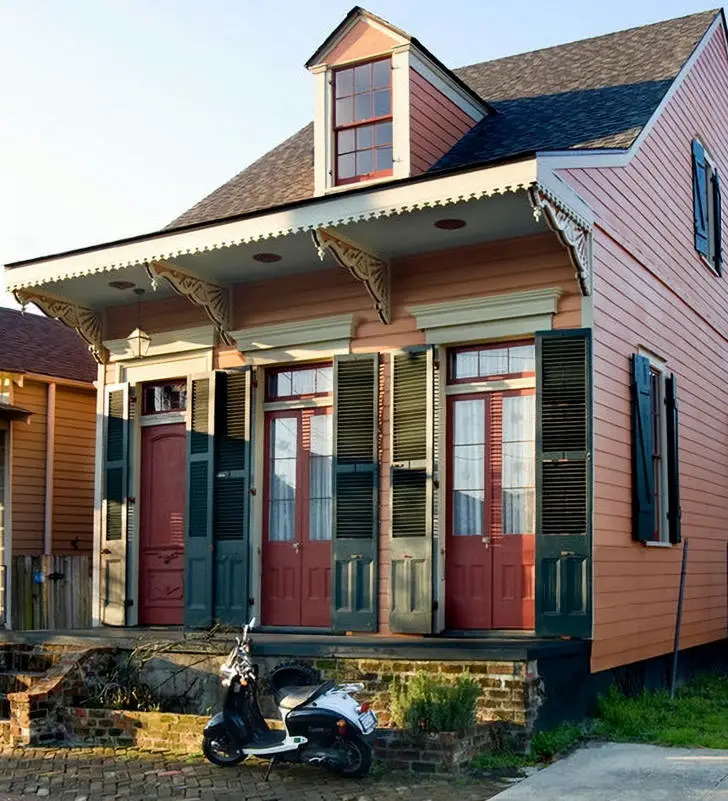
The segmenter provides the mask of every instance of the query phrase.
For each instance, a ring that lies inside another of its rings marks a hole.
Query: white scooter
[[[203,753],[211,763],[222,766],[237,765],[250,755],[271,760],[265,777],[267,781],[274,764],[283,761],[322,766],[345,777],[357,778],[366,774],[371,766],[372,754],[368,738],[376,728],[377,718],[366,703],[360,704],[349,694],[364,689],[359,683],[337,686],[331,681],[320,684],[299,684],[306,677],[305,669],[288,667],[272,674],[275,701],[284,725],[284,731],[269,729],[260,711],[257,698],[257,671],[251,658],[252,642],[249,635],[255,623],[254,619],[245,627],[242,640],[238,639],[221,669],[222,685],[227,688],[223,709],[212,717],[205,728],[203,739]]]

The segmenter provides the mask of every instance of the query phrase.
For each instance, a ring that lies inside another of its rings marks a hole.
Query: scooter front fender
[[[228,725],[225,720],[224,716],[222,712],[218,712],[209,720],[204,729],[204,736],[214,737],[228,731]]]

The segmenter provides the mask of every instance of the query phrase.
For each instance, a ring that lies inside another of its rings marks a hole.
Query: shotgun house
[[[94,615],[97,625],[210,627],[217,621],[238,626],[254,614],[267,632],[461,636],[580,645],[595,672],[659,657],[672,648],[683,538],[691,540],[682,635],[684,648],[726,638],[726,516],[728,512],[728,421],[720,366],[728,357],[728,287],[722,275],[720,177],[728,167],[728,64],[724,15],[714,11],[453,70],[410,34],[356,6],[308,59],[315,119],[159,232],[6,266],[6,282],[17,298],[63,320],[86,340],[98,362]]]
[[[93,546],[93,530],[96,409],[96,365],[84,342],[67,326],[38,314],[25,314],[9,308],[0,308],[0,614],[3,626],[18,629],[45,628],[51,619],[58,627],[83,622],[80,606],[70,599],[83,599],[90,607],[91,580],[89,559]],[[49,586],[54,597],[49,599]]]

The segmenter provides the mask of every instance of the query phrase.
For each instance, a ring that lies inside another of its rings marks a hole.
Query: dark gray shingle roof
[[[539,150],[625,148],[630,146],[719,12],[714,10],[457,69],[453,72],[499,112],[484,118],[431,169],[455,168],[496,161]],[[213,221],[313,197],[313,125],[309,124],[174,220],[168,228]]]

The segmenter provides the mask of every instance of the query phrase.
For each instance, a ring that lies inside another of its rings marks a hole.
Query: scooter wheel
[[[246,759],[247,755],[239,751],[227,737],[223,736],[215,738],[204,736],[202,745],[203,753],[207,760],[213,764],[223,767],[231,767],[239,764]]]
[[[337,773],[346,778],[360,778],[366,775],[371,767],[372,759],[372,753],[371,746],[362,738],[358,736],[354,736],[349,738],[339,738],[336,744],[338,749],[344,752],[345,759],[346,763],[344,767],[339,767]]]

